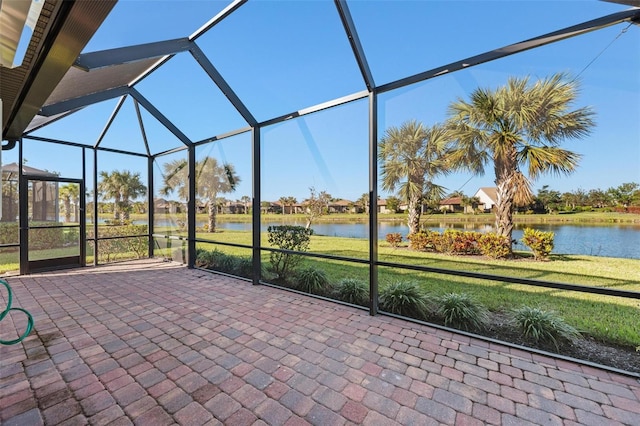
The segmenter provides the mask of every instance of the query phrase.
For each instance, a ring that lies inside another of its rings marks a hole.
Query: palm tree
[[[65,215],[65,222],[71,222],[72,204],[73,205],[74,221],[79,221],[77,209],[77,203],[79,195],[79,185],[75,184],[64,184],[59,189],[59,197],[63,200],[63,204]]]
[[[140,173],[132,173],[125,169],[124,171],[120,172],[118,178],[120,182],[121,200],[123,216],[123,220],[127,221],[130,217],[130,213],[132,209],[131,200],[146,195],[147,188],[142,183],[140,179]]]
[[[112,174],[101,170],[100,175],[100,181],[98,184],[98,192],[105,200],[114,199],[113,210],[113,218],[116,222],[120,220],[120,214],[121,196],[119,180],[115,170]]]
[[[459,167],[471,170],[475,174],[483,174],[486,165],[493,162],[497,192],[496,221],[497,234],[512,240],[513,221],[512,212],[515,205],[525,205],[533,199],[529,182],[544,173],[568,174],[575,170],[580,158],[579,154],[559,148],[560,143],[568,139],[577,138],[588,135],[594,123],[592,119],[594,112],[588,107],[571,109],[578,93],[578,83],[562,73],[558,73],[530,85],[529,77],[509,79],[506,85],[495,90],[478,88],[471,93],[469,101],[458,99],[449,106],[449,124],[456,149],[453,163]],[[528,177],[520,169],[526,169]]]
[[[437,124],[427,129],[420,123],[413,120],[404,123],[399,128],[393,127],[388,128],[379,143],[379,159],[382,163],[382,189],[389,191],[394,191],[398,188],[398,194],[408,205],[408,225],[410,234],[418,232],[423,200],[438,200],[444,195],[444,188],[432,182],[436,176],[448,173],[447,147],[449,139],[447,128]]]
[[[106,199],[114,199],[114,220],[119,221],[122,213],[122,220],[128,220],[130,216],[131,206],[131,200],[146,194],[146,186],[141,183],[140,173],[133,173],[127,170],[120,171],[115,170],[110,173],[103,171],[99,172],[101,180],[98,185],[98,189],[101,195]]]
[[[370,199],[369,193],[363,193],[360,198],[356,201],[356,205],[361,208],[367,214],[369,214],[369,197]]]
[[[197,196],[201,202],[207,206],[208,212],[208,232],[215,232],[216,226],[216,218],[217,208],[216,201],[218,194],[234,192],[241,178],[236,174],[235,169],[232,164],[224,164],[220,165],[215,158],[210,157],[206,157],[196,162],[196,176],[195,183]],[[163,181],[163,186],[160,191],[164,196],[176,190],[179,197],[185,200],[188,200],[189,185],[187,160],[175,160],[163,165],[164,172]]]
[[[292,214],[294,213],[294,207],[296,203],[297,205],[297,201],[296,197],[290,196],[285,198],[286,202],[289,207],[289,213]]]
[[[244,210],[244,214],[248,214],[248,206],[251,201],[251,197],[245,195],[240,198],[240,202],[243,204]]]
[[[283,196],[279,198],[278,202],[282,207],[282,213],[283,215],[286,214],[286,207],[288,204],[288,198],[290,197],[285,197]]]

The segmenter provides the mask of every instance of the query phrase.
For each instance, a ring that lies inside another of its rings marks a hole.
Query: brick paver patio
[[[154,260],[147,260],[106,266],[9,278],[14,292],[13,306],[25,307],[35,316],[35,330],[22,344],[0,347],[0,423],[7,426],[48,424],[231,425],[269,424],[276,425],[408,424],[415,425],[447,424],[640,425],[640,380],[565,361],[557,360],[384,316],[370,317],[367,312],[275,289]],[[11,318],[1,322],[2,333],[12,332]]]

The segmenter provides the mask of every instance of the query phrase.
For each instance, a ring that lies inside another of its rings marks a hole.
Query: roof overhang
[[[76,60],[85,46],[115,5],[118,0],[71,1],[46,0],[39,17],[22,65],[13,69],[0,67],[0,94],[2,101],[2,140],[15,140],[20,138],[25,130]]]

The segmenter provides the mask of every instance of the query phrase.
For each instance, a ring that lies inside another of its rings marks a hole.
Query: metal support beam
[[[154,173],[153,162],[154,164],[154,159],[151,155],[147,159],[147,173],[148,177],[147,194],[148,227],[149,234],[148,237],[148,254],[149,258],[154,258],[154,239],[153,237],[154,231]]]
[[[150,102],[139,92],[135,88],[131,88],[131,95],[151,114],[183,143],[188,146],[192,145],[192,141],[180,130],[165,116]]]
[[[248,1],[246,0],[235,0],[210,20],[192,34],[189,39],[193,41],[198,38],[220,22],[227,17],[245,3]]]
[[[144,124],[140,110],[139,105],[139,103],[134,98],[134,105],[138,122],[143,141],[144,143],[147,156],[151,156],[151,154],[145,129]]]
[[[346,0],[335,0],[335,4],[337,8],[352,49],[368,91],[372,91],[375,86],[374,80],[369,66],[354,23]]]
[[[545,45],[587,33],[626,21],[631,21],[638,22],[640,19],[640,9],[631,9],[624,11],[609,15],[593,20],[585,22],[553,32],[494,50],[424,72],[383,85],[377,88],[379,93],[385,92],[426,80],[431,78],[474,66]]]
[[[95,148],[93,148],[94,159],[93,176],[93,192],[94,196],[93,213],[93,234],[94,258],[93,265],[96,266],[98,265],[98,258],[99,254],[98,243],[98,213],[99,215],[98,202],[99,195],[98,190],[98,150]]]
[[[119,99],[115,107],[103,129],[97,139],[95,145],[94,143],[94,148],[100,147],[99,146],[116,117],[119,111],[123,105],[126,99],[126,95]]]
[[[196,169],[196,154],[195,146],[191,145],[188,149],[188,183],[189,181],[187,208],[187,230],[188,234],[187,249],[187,266],[190,268],[194,268],[195,264],[196,250],[196,188],[197,184]]]
[[[252,262],[253,268],[252,281],[254,285],[258,285],[261,278],[261,235],[260,231],[261,207],[261,152],[260,127],[255,127],[252,132],[252,170],[253,172],[252,181]]]
[[[194,42],[190,52],[194,58],[200,65],[231,103],[234,107],[242,116],[247,123],[251,126],[255,126],[258,122],[255,118],[244,104],[209,60],[202,50]]]
[[[19,241],[20,245],[19,250],[20,275],[25,275],[28,271],[28,256],[29,252],[28,247],[28,200],[29,202],[28,191],[26,181],[23,177],[23,143],[22,139],[19,139],[18,164],[18,178],[19,216]]]
[[[86,147],[82,147],[82,178],[79,189],[80,213],[80,218],[75,218],[79,221],[80,237],[80,266],[86,266],[86,216]]]
[[[378,117],[377,94],[374,90],[369,96],[369,255],[369,261],[370,303],[369,307],[371,316],[378,314],[378,304],[379,300],[378,293],[378,225],[377,204],[378,192],[377,188],[378,184],[377,168],[378,148]]]
[[[129,87],[125,86],[114,88],[71,99],[42,107],[38,114],[39,116],[49,117],[71,111],[90,105],[107,100],[126,95],[129,93]]]
[[[191,43],[188,38],[181,38],[179,39],[169,40],[106,50],[88,53],[79,55],[73,65],[78,68],[87,71],[99,68],[122,64],[169,55],[173,55],[188,50]]]
[[[295,118],[324,110],[368,97],[370,92],[366,91],[362,91],[339,98],[310,107],[306,108],[259,123],[260,127],[268,126],[289,120]]]

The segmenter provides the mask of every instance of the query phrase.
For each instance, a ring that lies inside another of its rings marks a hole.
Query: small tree
[[[392,196],[391,196],[386,199],[387,207],[387,209],[395,213],[399,211],[400,207],[401,200],[399,198]]]
[[[306,207],[306,229],[309,229],[313,221],[319,217],[327,213],[327,206],[331,198],[328,193],[324,191],[317,193],[314,187],[310,187],[310,197],[304,202]]]
[[[287,225],[280,226],[269,226],[267,230],[268,232],[268,241],[270,245],[279,249],[291,251],[304,252],[308,250],[310,240],[313,230],[299,226]],[[281,279],[286,279],[293,271],[302,259],[302,256],[286,252],[270,252],[270,262],[272,267],[272,271]]]

